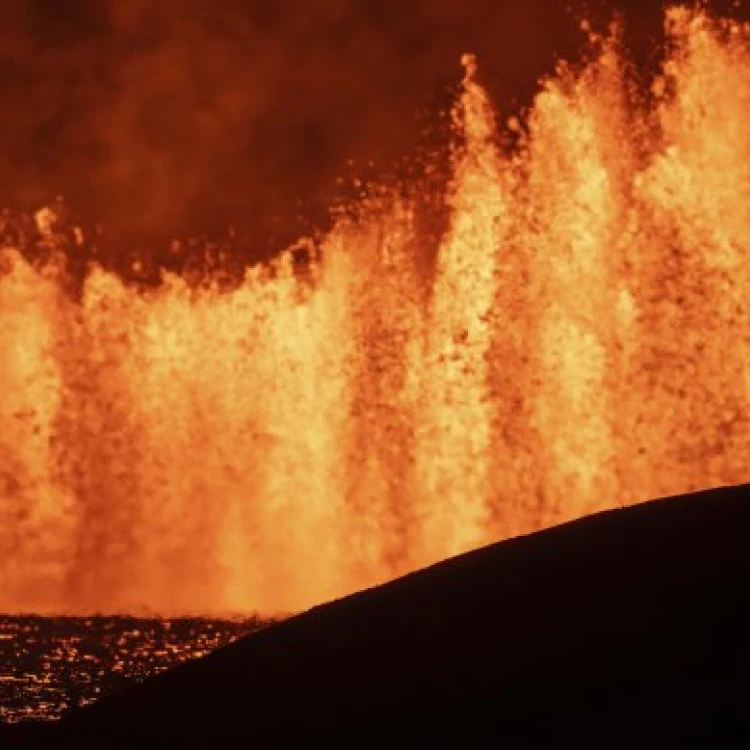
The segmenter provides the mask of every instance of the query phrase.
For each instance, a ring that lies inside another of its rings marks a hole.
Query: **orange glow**
[[[750,308],[746,262],[750,256],[750,30],[710,19],[700,11],[668,11],[669,57],[648,98],[635,94],[615,39],[592,39],[596,56],[582,71],[563,68],[544,85],[526,119],[509,121],[518,146],[510,150],[471,56],[464,57],[465,79],[453,113],[457,139],[446,200],[447,228],[436,246],[426,249],[417,206],[402,196],[368,198],[354,217],[342,218],[313,254],[309,278],[300,278],[287,251],[269,268],[249,268],[242,282],[229,291],[166,274],[160,288],[143,292],[103,269],[90,272],[79,301],[64,292],[59,269],[35,269],[11,247],[0,258],[0,610],[49,612],[270,613],[301,609],[482,544],[621,503],[750,480]],[[50,236],[50,213],[39,212],[38,227]]]

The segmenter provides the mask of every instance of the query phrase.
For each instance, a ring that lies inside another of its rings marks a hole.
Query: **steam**
[[[574,53],[584,39],[575,18],[560,3],[423,0],[394,4],[353,0],[185,2],[178,0],[151,3],[140,0],[71,0],[60,7],[23,0],[4,2],[0,47],[0,95],[5,103],[0,154],[0,204],[32,211],[60,193],[84,220],[105,225],[107,241],[122,248],[133,243],[164,246],[170,238],[236,227],[246,230],[260,254],[291,242],[308,223],[326,224],[328,209],[340,194],[338,179],[377,163],[385,171],[413,150],[437,110],[451,106],[446,90],[460,82],[455,63],[468,48],[482,58],[484,78],[495,101],[514,108],[530,101],[540,76],[551,72],[558,54]]]

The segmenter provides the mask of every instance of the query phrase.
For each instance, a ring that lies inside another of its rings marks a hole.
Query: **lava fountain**
[[[402,193],[382,191],[345,216],[311,252],[307,276],[297,273],[291,249],[270,265],[250,267],[232,287],[165,274],[157,288],[144,289],[99,268],[86,275],[80,295],[69,293],[48,212],[37,215],[54,260],[35,264],[17,248],[5,247],[0,264],[0,610],[73,613],[96,611],[216,614],[297,610],[502,537],[526,532],[616,504],[748,480],[750,377],[750,30],[682,8],[667,12],[669,53],[648,94],[635,86],[616,36],[592,39],[594,52],[586,66],[562,66],[543,86],[527,116],[499,126],[471,55],[464,58],[465,78],[453,114],[456,136],[445,202],[447,223],[437,244],[426,240],[420,206]]]

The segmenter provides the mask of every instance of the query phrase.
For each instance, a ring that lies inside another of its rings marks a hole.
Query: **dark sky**
[[[348,160],[384,164],[411,152],[432,113],[447,101],[445,92],[460,79],[459,55],[469,50],[478,54],[483,78],[501,111],[509,113],[530,100],[539,77],[551,71],[558,57],[575,57],[585,45],[578,24],[583,14],[601,18],[611,12],[614,3],[595,0],[585,3],[553,0],[144,0],[2,0],[3,25],[0,29],[0,93],[4,105],[0,130],[0,204],[31,209],[62,192],[76,213],[105,222],[111,234],[176,235],[237,224],[269,237],[289,239],[297,229],[292,220],[297,213],[318,219],[336,195],[336,178],[349,174]],[[630,19],[630,39],[643,53],[659,33],[661,12],[659,0],[621,1]]]

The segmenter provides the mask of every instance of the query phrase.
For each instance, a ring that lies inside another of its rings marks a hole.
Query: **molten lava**
[[[750,30],[676,8],[667,16],[671,52],[648,97],[637,93],[615,39],[594,39],[597,55],[581,70],[564,67],[541,90],[528,117],[500,129],[471,57],[454,114],[459,143],[450,156],[452,173],[446,203],[450,219],[438,247],[426,247],[416,207],[401,195],[366,202],[356,217],[342,218],[313,255],[308,279],[299,278],[288,251],[271,268],[249,267],[241,284],[226,289],[167,275],[157,289],[143,290],[102,269],[88,274],[80,298],[69,294],[54,264],[33,265],[15,248],[4,248],[0,263],[0,611],[203,613],[294,611],[482,544],[625,502],[750,480],[750,296]],[[39,228],[54,242],[49,213],[39,213]]]

